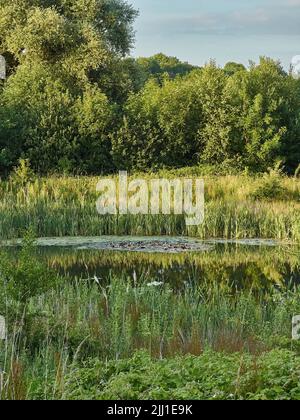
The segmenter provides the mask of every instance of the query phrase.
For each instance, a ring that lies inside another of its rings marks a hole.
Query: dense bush
[[[0,114],[4,121],[0,130],[2,137],[2,151],[6,151],[6,166],[15,161],[21,156],[26,157],[38,173],[45,173],[53,171],[66,172],[102,172],[111,170],[109,155],[110,144],[108,135],[112,124],[112,109],[107,98],[96,85],[88,84],[79,92],[67,86],[66,82],[51,74],[50,69],[42,65],[24,65],[18,69],[17,73],[10,78],[2,95],[2,107]]]
[[[0,313],[7,314],[9,322],[22,317],[26,317],[27,306],[30,300],[34,297],[42,294],[51,289],[58,281],[58,277],[53,271],[48,268],[46,264],[37,257],[35,253],[35,244],[31,231],[26,233],[22,247],[17,257],[13,258],[8,253],[1,251],[0,258]]]
[[[255,190],[250,194],[253,198],[258,200],[267,199],[271,200],[274,199],[287,199],[288,191],[283,187],[282,183],[282,179],[276,171],[273,170],[269,173],[264,174],[262,178],[258,181]]]

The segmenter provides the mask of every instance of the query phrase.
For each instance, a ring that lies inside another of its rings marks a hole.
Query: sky
[[[214,58],[220,66],[229,61],[236,61],[247,65],[249,60],[258,61],[260,56],[268,56],[281,61],[287,69],[293,56],[300,54],[300,0],[126,0],[141,12],[135,23],[136,37],[135,49],[131,52],[133,56],[149,56],[159,52],[174,56],[195,65],[202,65]]]

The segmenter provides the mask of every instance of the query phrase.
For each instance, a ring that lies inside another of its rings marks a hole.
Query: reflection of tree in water
[[[57,248],[40,249],[41,254],[48,259],[49,263],[61,272],[70,276],[84,279],[93,278],[95,274],[104,284],[110,281],[111,276],[133,279],[140,281],[159,281],[166,282],[177,288],[182,286],[186,283],[196,284],[202,282],[224,284],[230,284],[237,289],[248,288],[256,288],[260,290],[274,284],[279,286],[290,283],[300,283],[300,265],[299,252],[288,247],[275,248],[261,247],[251,247],[228,245],[219,245],[215,250],[201,253],[173,254],[162,254],[140,253],[87,250],[80,250]]]

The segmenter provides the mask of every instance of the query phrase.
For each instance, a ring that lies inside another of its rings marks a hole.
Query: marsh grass
[[[179,285],[164,283],[158,286],[153,285],[153,277],[146,271],[138,277],[110,274],[106,282],[99,284],[90,280],[66,277],[54,282],[46,268],[26,255],[15,267],[7,260],[6,274],[21,287],[26,286],[31,292],[26,299],[26,313],[20,317],[20,302],[15,302],[17,294],[8,293],[6,282],[0,277],[0,296],[6,296],[1,309],[8,322],[8,338],[1,349],[0,363],[3,368],[0,397],[5,400],[38,399],[97,396],[99,384],[106,383],[103,398],[144,396],[162,397],[170,395],[175,398],[180,394],[169,394],[162,386],[150,389],[151,371],[147,371],[147,365],[163,380],[181,382],[173,371],[179,360],[186,369],[199,363],[202,370],[209,369],[214,362],[211,384],[205,384],[205,389],[195,391],[197,374],[187,375],[191,379],[180,395],[200,397],[207,387],[211,396],[218,395],[215,391],[227,383],[233,397],[248,396],[264,382],[261,377],[263,369],[267,370],[271,360],[276,359],[273,375],[277,373],[277,365],[282,367],[283,386],[294,382],[294,374],[284,365],[296,366],[293,361],[299,351],[297,344],[291,343],[291,320],[293,315],[300,313],[300,287],[287,288],[284,281],[286,264],[297,268],[299,264],[299,253],[282,254],[270,250],[260,256],[232,254],[228,261],[228,255],[204,254],[189,257],[200,270]],[[300,241],[299,196],[300,180],[280,177],[278,195],[271,197],[266,193],[258,199],[256,194],[264,181],[246,176],[206,177],[206,219],[202,227],[186,230],[183,217],[147,216],[99,217],[95,211],[97,178],[60,178],[36,179],[21,186],[16,179],[0,183],[0,238],[23,237],[25,228],[31,226],[36,236],[65,236],[114,234],[145,235],[195,235],[201,238],[210,237],[242,238],[261,237]],[[165,267],[173,266],[174,260],[166,256],[115,254],[101,254],[102,263],[135,266],[134,258]],[[224,278],[223,273],[244,263],[249,268],[245,280],[250,286],[241,289]],[[123,391],[131,380],[135,383],[140,369],[148,374],[143,378],[148,394]],[[53,268],[63,267],[67,273],[73,258],[62,254],[51,260]],[[293,349],[294,353],[272,353],[268,361],[269,352],[277,348]],[[43,277],[45,289],[33,288],[40,273]],[[268,287],[262,287],[261,279],[257,274],[257,269],[269,280]],[[266,395],[276,395],[271,382],[266,381]],[[180,267],[186,256],[173,256]],[[85,370],[85,364],[93,359],[93,370]],[[102,366],[98,371],[95,367],[95,360]],[[222,371],[224,363],[228,363],[228,371]],[[250,281],[252,274],[257,283]],[[175,172],[164,176],[175,176]]]
[[[9,319],[9,337],[6,347],[4,361],[4,385],[2,391],[2,399],[28,399],[32,395],[48,399],[64,393],[66,374],[89,358],[95,358],[105,361],[131,358],[137,350],[145,350],[155,359],[166,359],[189,354],[199,356],[209,348],[217,352],[230,354],[235,353],[250,354],[256,357],[284,343],[291,348],[290,335],[291,316],[300,311],[300,294],[298,289],[282,291],[272,288],[260,295],[254,294],[250,291],[234,291],[229,287],[214,285],[188,285],[181,291],[172,290],[169,285],[154,287],[142,282],[134,286],[129,278],[112,278],[110,286],[104,287],[80,281],[67,281],[58,288],[31,299],[28,308],[27,325],[13,319]]]
[[[205,176],[206,210],[205,223],[198,227],[186,228],[184,216],[143,215],[111,216],[98,216],[96,209],[96,185],[99,178],[87,177],[50,177],[46,179],[36,179],[24,185],[16,180],[4,181],[0,182],[0,238],[21,237],[25,228],[32,225],[37,236],[67,236],[130,235],[194,235],[202,238],[213,237],[236,238],[258,237],[300,241],[300,179],[276,175],[261,177],[252,177],[245,175],[238,176]],[[182,171],[164,172],[156,174],[136,174],[146,179],[161,177],[170,178],[183,175]],[[276,181],[277,189],[269,188]]]

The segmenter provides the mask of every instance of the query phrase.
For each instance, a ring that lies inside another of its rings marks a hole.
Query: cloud
[[[273,9],[269,8],[263,8],[252,10],[238,10],[231,12],[224,12],[186,14],[180,16],[175,13],[151,19],[144,23],[144,30],[154,31],[158,31],[163,35],[182,35],[186,34],[221,35],[300,35],[300,8],[288,8],[274,7]],[[296,2],[300,4],[300,0],[288,0],[291,2]]]

